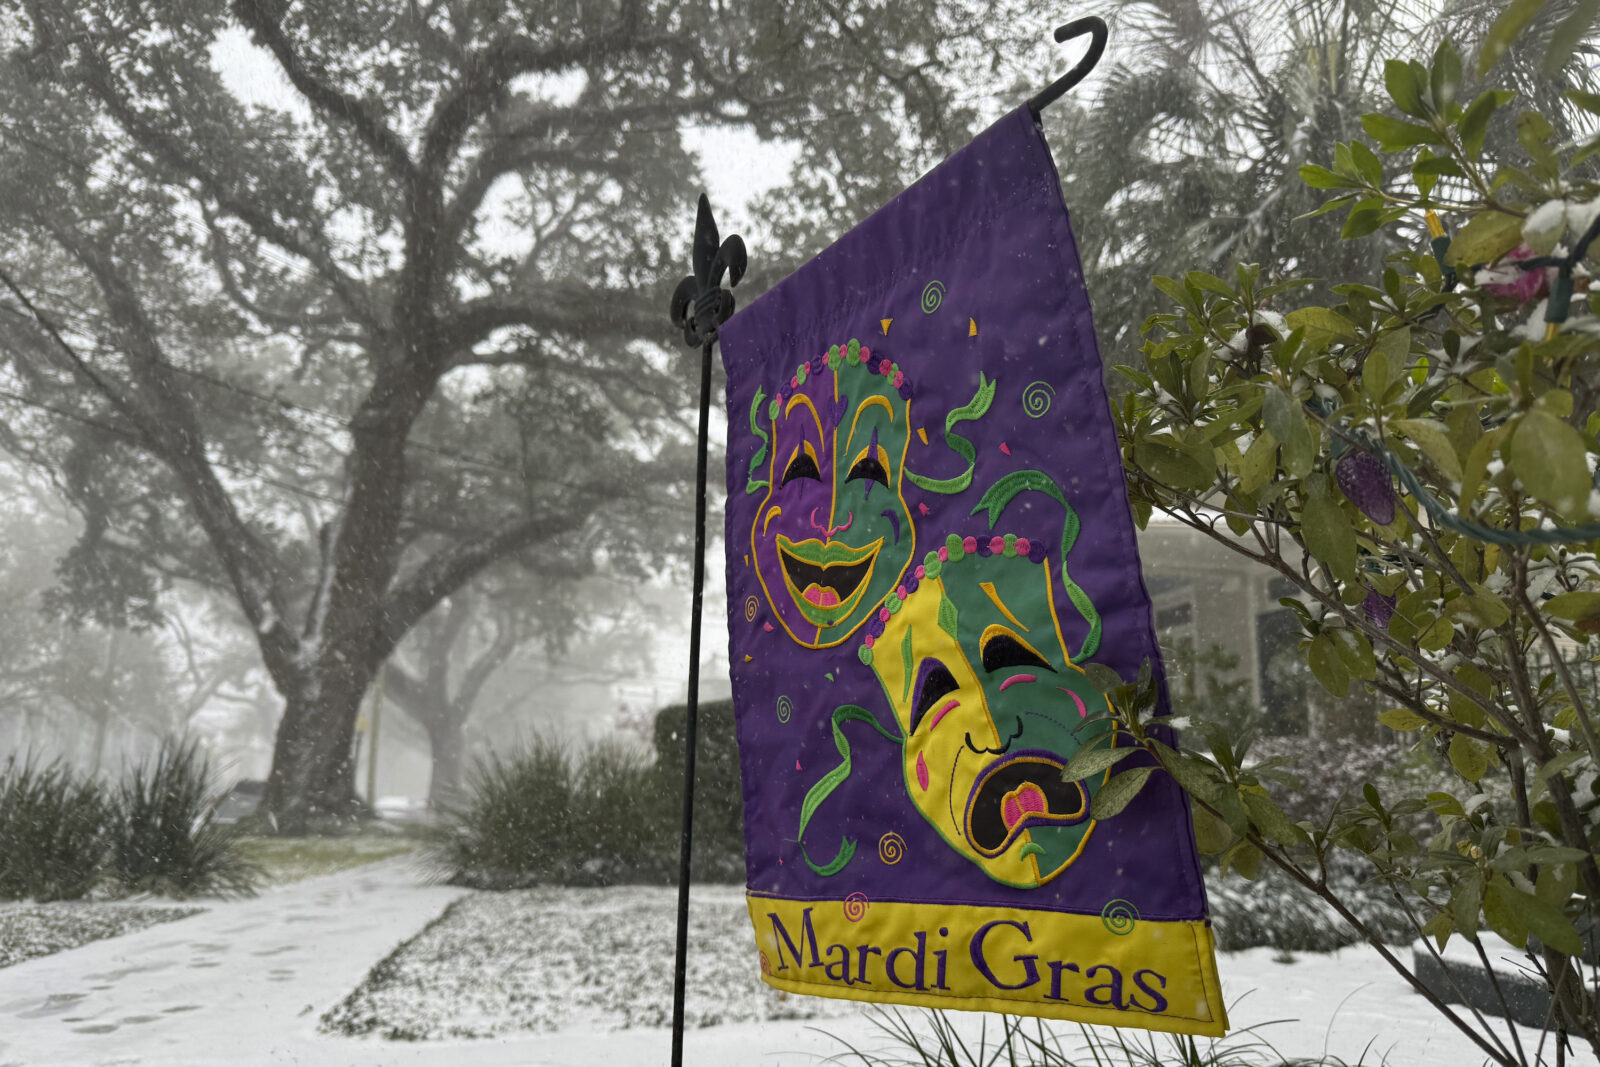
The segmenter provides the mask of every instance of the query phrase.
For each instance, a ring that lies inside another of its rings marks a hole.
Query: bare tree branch
[[[263,0],[234,0],[232,7],[235,16],[251,33],[253,41],[271,51],[293,86],[316,108],[329,117],[349,125],[368,146],[389,163],[396,176],[408,185],[417,181],[417,169],[404,142],[369,105],[337,88],[309,68],[286,35],[279,20],[284,5]]]

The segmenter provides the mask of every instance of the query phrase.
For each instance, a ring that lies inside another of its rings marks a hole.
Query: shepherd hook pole
[[[694,276],[683,278],[673,296],[670,309],[673,325],[683,330],[686,344],[701,348],[698,437],[697,442],[693,579],[685,728],[685,757],[679,869],[671,1065],[682,1067],[685,1006],[689,893],[692,847],[693,794],[696,757],[700,644],[703,604],[709,422],[712,358],[718,327],[730,317],[735,306],[732,294],[720,285],[726,271],[730,288],[737,285],[744,273],[747,259],[744,244],[736,234],[719,245],[717,230],[706,195],[699,197],[693,249]]]

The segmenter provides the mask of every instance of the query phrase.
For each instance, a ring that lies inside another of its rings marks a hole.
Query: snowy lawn
[[[580,1025],[599,1029],[664,1026],[671,1023],[676,891],[652,886],[608,889],[548,889],[474,894],[457,901],[441,918],[376,966],[357,990],[322,1019],[328,1032],[408,1039],[487,1037],[518,1031],[552,1031]],[[690,950],[686,1018],[690,1026],[849,1014],[849,1005],[820,998],[786,995],[761,983],[741,887],[696,887],[691,895]]]
[[[665,1017],[672,959],[673,889],[551,890],[495,896],[426,883],[415,862],[402,857],[270,889],[254,899],[211,902],[206,913],[0,969],[0,1067],[457,1067],[650,1067],[667,1062],[669,1032],[653,1023]],[[1236,1029],[1287,1019],[1258,1031],[1284,1058],[1337,1055],[1349,1063],[1474,1067],[1484,1059],[1364,947],[1302,955],[1284,964],[1270,947],[1223,955],[1218,964]],[[829,1059],[850,1065],[845,1045],[881,1050],[887,1042],[860,1005],[794,996],[785,1002],[756,985],[749,926],[735,889],[695,888],[690,1013],[701,1024],[686,1037],[686,1062],[699,1067],[817,1067]],[[565,947],[586,930],[612,938],[616,954],[638,953],[633,966],[581,966]],[[419,1035],[480,1031],[493,1037],[394,1041],[379,1036],[386,1027]],[[993,1035],[998,1017],[955,1012],[951,1017],[969,1039],[985,1024]],[[327,1032],[323,1017],[368,1031],[362,1038]],[[434,952],[437,970],[421,961]]]
[[[200,913],[206,909],[194,907],[155,906],[116,902],[66,901],[41,904],[0,904],[0,968],[107,938],[115,937]]]

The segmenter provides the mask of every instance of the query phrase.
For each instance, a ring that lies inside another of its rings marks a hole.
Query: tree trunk
[[[357,680],[348,669],[331,671],[314,668],[316,673],[292,688],[288,694],[276,738],[273,761],[260,811],[274,819],[274,829],[281,834],[297,835],[309,832],[317,821],[351,819],[364,808],[356,795],[353,751],[354,727],[366,688],[365,680]]]
[[[432,764],[427,804],[431,810],[438,811],[448,807],[457,800],[461,792],[464,749],[464,716],[452,714],[448,711],[426,723],[431,752]]]

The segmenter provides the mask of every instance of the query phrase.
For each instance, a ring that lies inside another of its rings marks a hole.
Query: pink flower
[[[1496,295],[1513,298],[1520,304],[1530,303],[1542,297],[1547,291],[1550,269],[1523,269],[1518,266],[1519,261],[1535,258],[1537,253],[1525,243],[1508,253],[1500,269],[1487,273],[1497,280],[1483,282],[1483,288]]]

